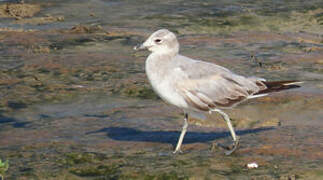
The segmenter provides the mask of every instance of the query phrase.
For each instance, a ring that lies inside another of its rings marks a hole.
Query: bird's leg
[[[238,136],[236,136],[236,134],[232,125],[230,119],[228,115],[222,111],[218,109],[213,110],[219,113],[220,113],[227,123],[229,129],[233,139],[233,145],[232,149],[229,150],[225,152],[226,155],[230,155],[231,154],[238,148],[239,144],[240,137]]]
[[[183,152],[180,150],[181,146],[181,145],[183,141],[186,131],[187,131],[188,124],[187,120],[188,122],[188,115],[185,111],[184,113],[184,122],[181,133],[180,137],[179,137],[177,145],[175,151],[173,152],[174,154],[178,152]]]

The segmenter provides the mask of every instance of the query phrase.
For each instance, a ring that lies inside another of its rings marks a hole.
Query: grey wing
[[[229,108],[241,102],[261,90],[266,88],[260,79],[254,78],[248,78],[235,74],[228,70],[220,66],[214,64],[201,62],[202,61],[197,61],[189,65],[183,66],[177,69],[177,73],[181,73],[181,80],[176,82],[175,86],[178,91],[189,105],[194,108],[200,110],[204,111],[208,111],[215,108]]]

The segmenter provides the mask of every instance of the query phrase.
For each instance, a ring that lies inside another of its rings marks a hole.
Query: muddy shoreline
[[[263,0],[255,2],[243,1],[201,1],[187,2],[181,1],[163,2],[94,0],[90,1],[51,1],[26,0],[22,3],[0,1],[0,159],[9,161],[9,168],[3,176],[7,179],[276,179],[323,179],[323,122],[323,85],[323,37],[322,24],[323,3],[315,0],[303,2],[275,2]],[[305,82],[301,88],[246,102],[237,108],[228,112],[242,140],[240,149],[232,156],[224,156],[222,148],[216,147],[214,153],[210,150],[213,142],[228,144],[230,140],[229,132],[219,115],[214,114],[206,121],[191,119],[189,129],[183,145],[184,154],[176,155],[171,154],[179,134],[182,122],[182,111],[162,102],[151,89],[144,72],[144,63],[148,52],[133,52],[133,46],[143,41],[150,33],[159,28],[168,28],[178,34],[182,54],[222,65],[241,75],[263,77],[269,80],[283,80],[298,79]],[[257,162],[259,169],[246,169],[246,163]]]

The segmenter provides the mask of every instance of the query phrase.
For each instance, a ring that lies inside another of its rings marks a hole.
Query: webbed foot
[[[225,155],[230,155],[235,152],[238,148],[239,146],[240,138],[238,135],[236,138],[236,141],[233,141],[233,144],[229,146],[226,146],[219,143],[213,143],[211,149],[211,151],[214,151],[216,147],[219,147],[226,150],[225,153]]]

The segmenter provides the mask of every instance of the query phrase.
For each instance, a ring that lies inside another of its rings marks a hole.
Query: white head
[[[144,43],[134,48],[135,50],[139,49],[143,49],[147,48],[150,51],[154,53],[163,54],[168,54],[175,55],[178,53],[179,49],[179,44],[178,42],[175,34],[166,29],[160,29],[152,34]]]

